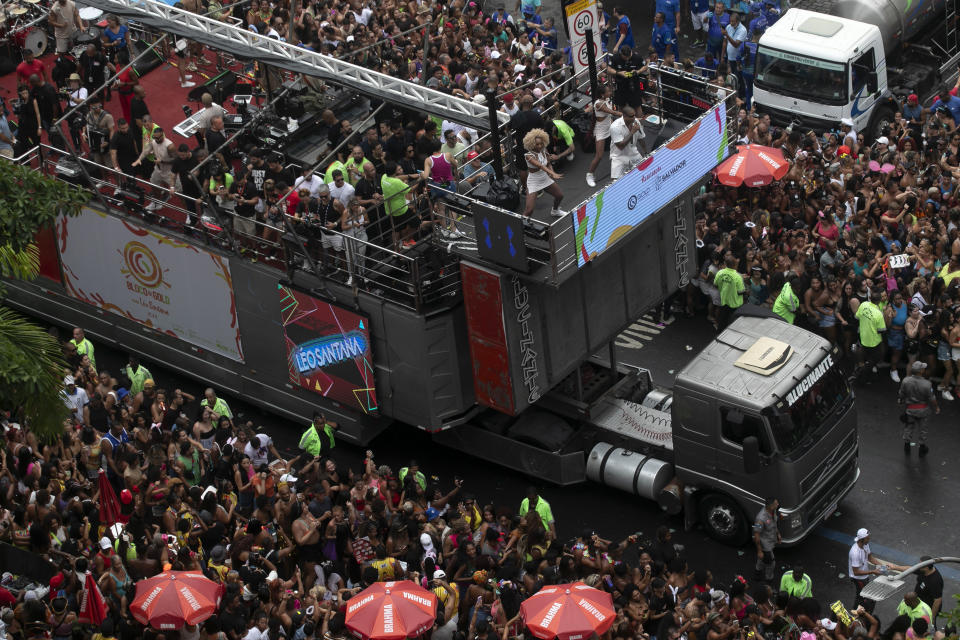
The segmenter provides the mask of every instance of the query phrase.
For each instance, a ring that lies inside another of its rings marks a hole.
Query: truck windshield
[[[847,101],[847,76],[845,64],[797,55],[768,47],[761,46],[757,54],[755,85],[768,91],[798,97],[818,103],[842,105]]]
[[[786,458],[799,456],[814,442],[824,426],[851,393],[845,376],[840,368],[834,365],[815,380],[801,382],[810,387],[785,409],[778,410],[771,420],[774,438],[779,452]]]

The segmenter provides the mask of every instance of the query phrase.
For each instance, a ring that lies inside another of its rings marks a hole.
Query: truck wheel
[[[883,135],[883,130],[891,124],[894,120],[894,112],[892,108],[888,106],[879,106],[875,112],[870,127],[870,132],[871,136],[874,140]]]
[[[730,498],[721,494],[709,494],[699,501],[699,519],[709,535],[715,539],[724,543],[734,545],[739,545],[745,542],[747,537],[747,523],[740,506]]]

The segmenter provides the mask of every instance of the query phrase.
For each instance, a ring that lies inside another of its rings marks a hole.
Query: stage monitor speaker
[[[212,78],[203,84],[192,89],[188,95],[188,100],[200,102],[203,93],[210,93],[215,103],[223,105],[226,98],[236,93],[237,77],[231,70],[226,70]]]
[[[137,73],[141,77],[158,67],[166,61],[161,52],[154,48],[151,53],[135,61],[133,66]],[[132,47],[131,58],[139,55],[149,47],[149,45],[140,40],[131,40],[131,49]]]

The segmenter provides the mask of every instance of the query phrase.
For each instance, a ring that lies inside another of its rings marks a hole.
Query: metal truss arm
[[[350,63],[252,32],[247,29],[199,15],[152,0],[85,0],[85,4],[131,19],[139,21],[162,32],[169,32],[227,52],[239,58],[253,59],[266,64],[326,80],[374,97],[406,107],[412,107],[481,130],[489,130],[488,108],[484,105],[447,94]],[[509,115],[498,111],[498,118],[502,126],[509,121]]]

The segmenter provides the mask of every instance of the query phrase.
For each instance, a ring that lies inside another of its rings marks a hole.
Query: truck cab
[[[853,394],[840,367],[835,349],[823,338],[777,319],[741,316],[704,349],[678,374],[673,393],[673,446],[676,475],[684,487],[687,520],[695,515],[712,536],[732,543],[744,540],[751,524],[769,496],[780,499],[779,525],[784,544],[795,544],[832,513],[858,478],[858,443]]]
[[[766,31],[759,41],[754,89],[754,98],[759,112],[770,114],[772,121],[782,125],[796,121],[803,130],[828,131],[837,128],[842,118],[851,118],[856,130],[879,136],[879,128],[892,119],[893,112],[886,99],[889,95],[884,42],[880,29],[873,24],[801,9],[791,9]]]

